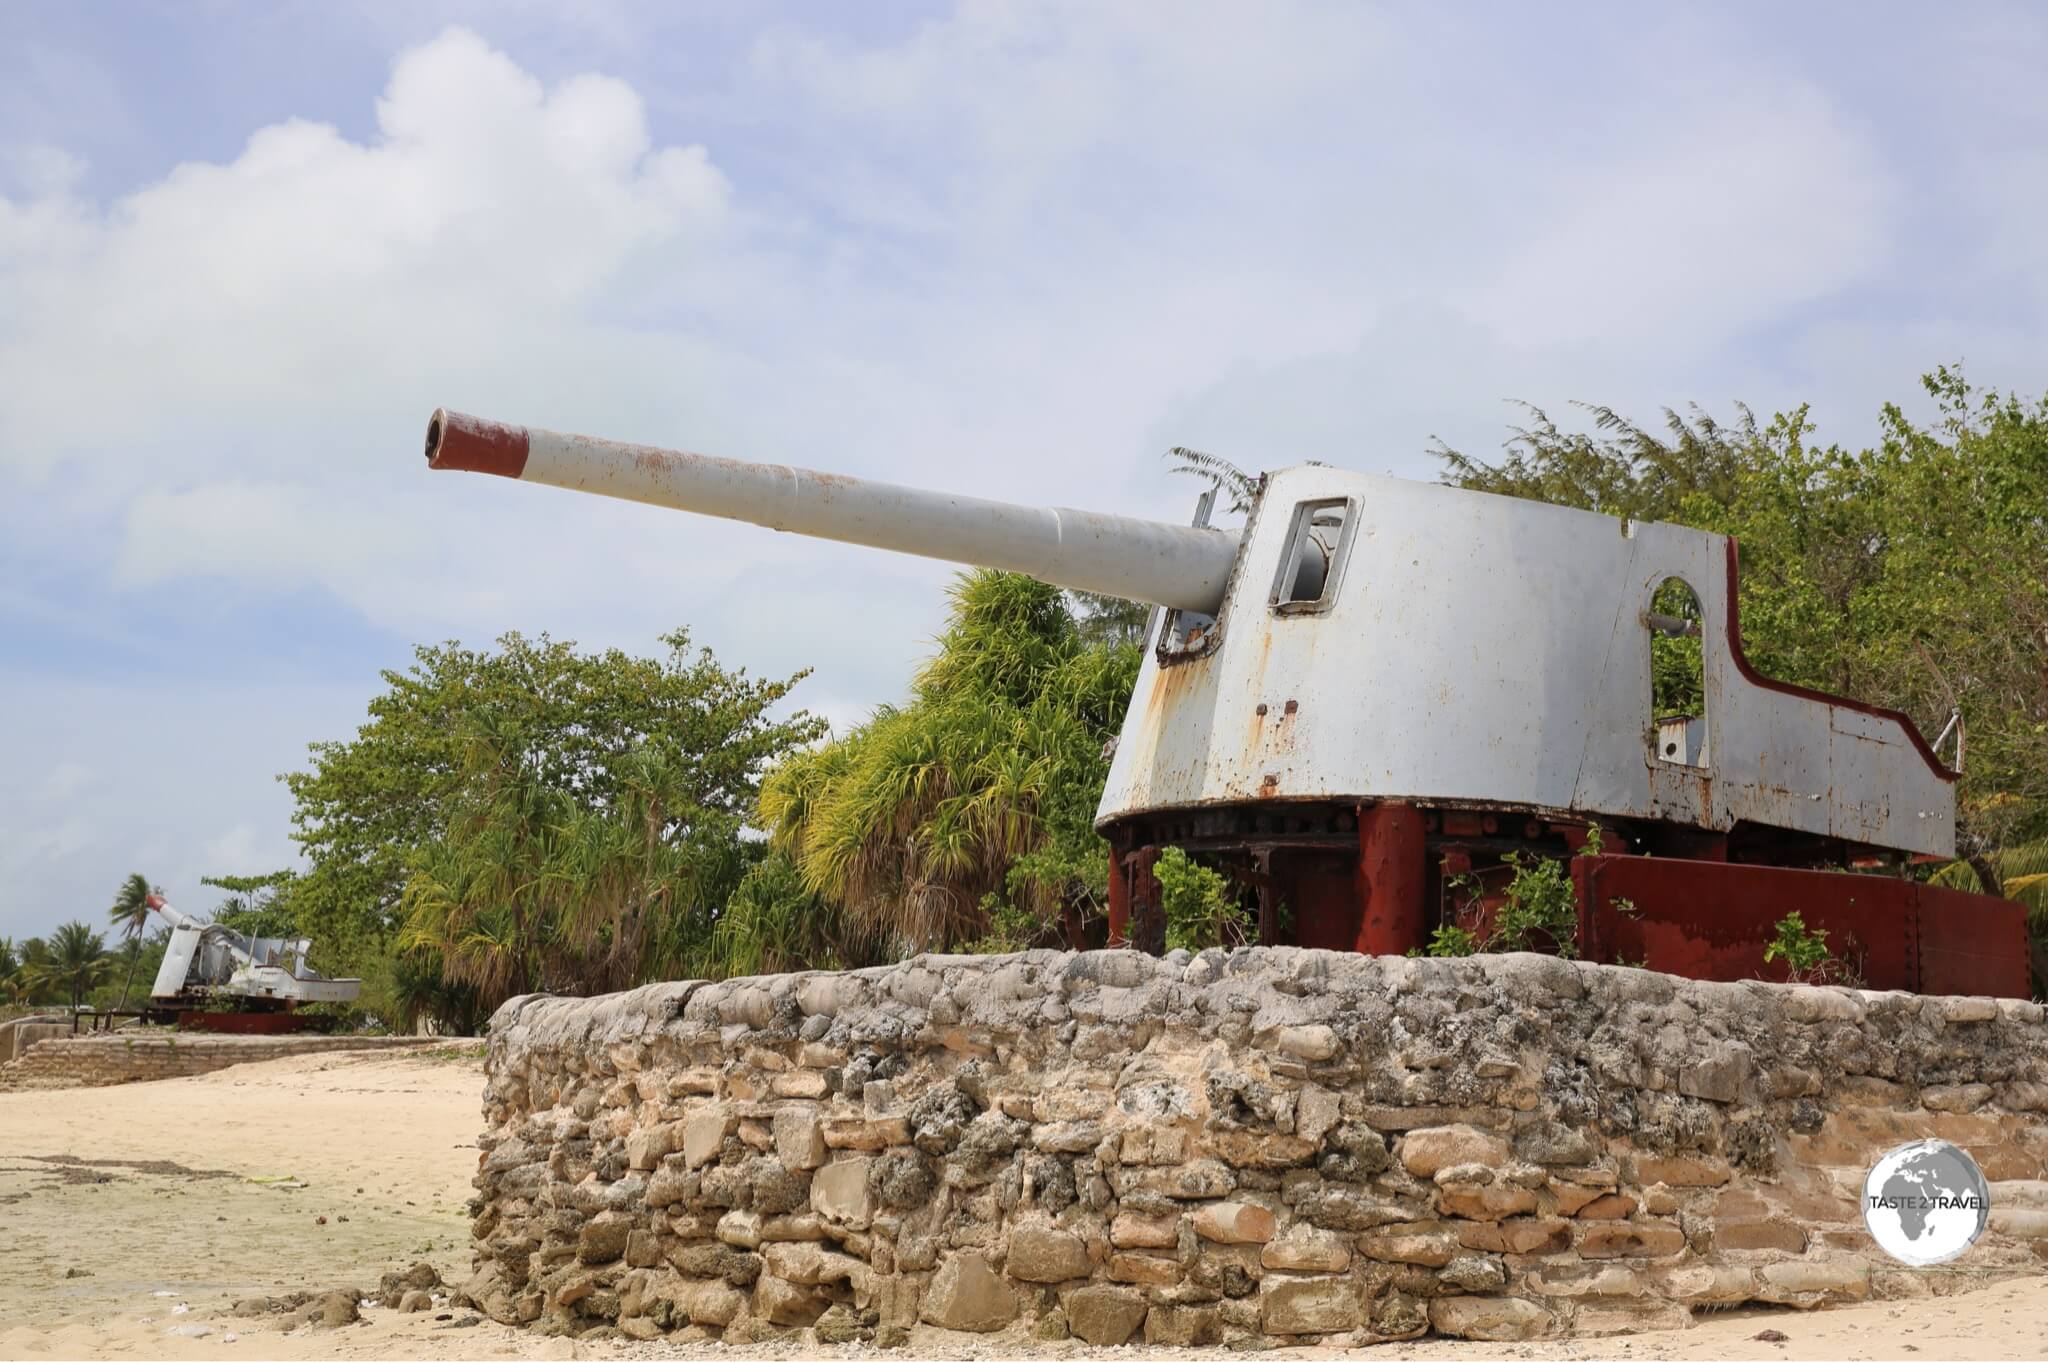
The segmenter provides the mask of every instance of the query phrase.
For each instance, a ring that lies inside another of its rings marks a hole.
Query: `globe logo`
[[[1897,1146],[1879,1159],[1866,1178],[1862,1205],[1865,1224],[1878,1245],[1896,1259],[1911,1266],[1929,1266],[1953,1259],[1972,1246],[1983,1233],[1988,1221],[1989,1195],[1983,1172],[1966,1151],[1943,1140],[1930,1139]]]

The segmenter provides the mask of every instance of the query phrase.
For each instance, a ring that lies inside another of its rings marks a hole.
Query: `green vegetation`
[[[1567,958],[1576,957],[1578,908],[1574,887],[1564,861],[1511,851],[1504,853],[1500,863],[1512,872],[1496,899],[1489,897],[1479,873],[1466,873],[1452,877],[1446,888],[1465,897],[1453,921],[1437,927],[1428,945],[1413,954],[1433,956],[1464,956],[1482,952],[1545,951]],[[1578,856],[1600,855],[1604,841],[1597,825],[1589,828]]]
[[[140,947],[149,927],[151,910],[146,900],[152,891],[147,879],[139,873],[131,873],[123,882],[112,903],[109,915],[125,942],[125,973],[118,1007],[125,1008],[137,966],[140,962]]]
[[[570,644],[506,635],[496,651],[476,652],[453,644],[421,649],[407,673],[388,672],[367,723],[352,741],[314,744],[312,769],[285,778],[297,800],[297,836],[311,865],[303,877],[279,884],[266,909],[285,899],[300,930],[337,946],[329,967],[365,963],[388,991],[365,1002],[395,1015],[487,1012],[508,997],[527,991],[600,992],[694,971],[706,954],[717,914],[760,853],[740,836],[764,767],[823,730],[810,715],[770,716],[800,677],[765,683],[725,669],[678,630],[661,658],[579,653]]]
[[[1429,941],[1424,947],[1413,950],[1408,954],[1433,957],[1464,957],[1479,953],[1484,947],[1484,941],[1477,932],[1452,923],[1446,923],[1435,928]]]
[[[881,957],[882,942],[854,916],[840,911],[805,886],[797,865],[784,851],[771,849],[746,872],[718,915],[708,959],[701,968],[703,973],[725,977],[816,968],[846,968],[877,962]]]
[[[1016,947],[1047,939],[1062,914],[1081,921],[1101,914],[1107,886],[1107,853],[1090,822],[1107,773],[1106,743],[1116,733],[1137,672],[1138,650],[1128,643],[1090,643],[1059,590],[1014,574],[980,571],[962,575],[953,589],[951,620],[904,707],[885,707],[846,736],[790,756],[764,780],[759,808],[774,845],[796,867],[800,886],[840,921],[833,938],[891,955],[919,949],[952,949],[989,939],[997,922]]]
[[[1800,913],[1793,910],[1775,924],[1773,940],[1764,947],[1765,962],[1784,962],[1792,982],[1814,981],[1832,956],[1827,943],[1828,931],[1824,928],[1808,929]]]
[[[292,938],[298,925],[290,904],[290,895],[298,878],[292,871],[278,871],[262,875],[201,877],[202,884],[226,891],[226,895],[211,914],[211,920],[220,926],[246,935],[275,938]]]
[[[1248,920],[1224,876],[1190,858],[1178,848],[1168,848],[1161,853],[1153,869],[1160,888],[1168,949],[1198,951],[1212,947],[1244,945],[1255,937],[1255,924]]]
[[[1567,959],[1576,955],[1577,905],[1572,883],[1563,861],[1538,858],[1511,851],[1503,855],[1503,862],[1514,869],[1495,917],[1487,949],[1498,951],[1518,951],[1548,948]]]
[[[81,1007],[89,991],[108,978],[117,963],[106,947],[104,937],[84,922],[73,921],[61,925],[50,939],[47,951],[33,966],[33,981],[40,989],[66,995],[72,1008]]]

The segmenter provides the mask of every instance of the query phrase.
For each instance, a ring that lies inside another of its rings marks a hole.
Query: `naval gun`
[[[177,910],[157,893],[144,900],[170,930],[163,961],[151,990],[150,1019],[176,1022],[184,1028],[248,1032],[276,1032],[314,1028],[322,1020],[295,1014],[299,1005],[320,1002],[347,1003],[359,997],[359,979],[326,977],[305,963],[311,940],[261,937],[242,933]]]
[[[2026,996],[2030,983],[2024,921],[2017,903],[1917,883],[1911,865],[1954,856],[1956,770],[1902,713],[1763,677],[1742,652],[1736,541],[1724,535],[1315,464],[1265,473],[1242,528],[1212,528],[1205,496],[1188,526],[1090,511],[1029,507],[819,472],[509,425],[442,409],[429,422],[428,467],[486,473],[960,563],[1011,570],[1057,585],[1153,605],[1141,664],[1095,821],[1110,847],[1109,940],[1161,950],[1165,927],[1154,863],[1173,846],[1228,872],[1256,908],[1257,941],[1401,955],[1461,914],[1497,912],[1515,867],[1546,859],[1568,865],[1578,921],[1550,944],[1581,956],[1712,980],[1774,976],[1762,952],[1787,912],[1828,933],[1849,970],[1869,987]],[[1656,713],[1652,643],[1675,633],[1697,638],[1697,714]],[[1674,583],[1692,607],[1680,618],[1664,607]]]

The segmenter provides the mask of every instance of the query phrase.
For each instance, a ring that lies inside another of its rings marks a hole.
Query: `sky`
[[[841,726],[900,696],[941,623],[947,566],[493,479],[427,473],[418,451],[432,409],[996,496],[1184,520],[1198,487],[1166,473],[1162,452],[1186,444],[1259,470],[1307,460],[1428,479],[1432,440],[1495,454],[1520,398],[1562,412],[1584,399],[1652,420],[1665,405],[1811,407],[1824,439],[1868,441],[1886,400],[1923,413],[1916,377],[1941,362],[2029,396],[2048,390],[2048,13],[2030,4],[1558,5],[1087,3],[70,3],[0,0],[0,936],[23,937],[104,912],[131,869],[202,912],[218,899],[199,879],[293,864],[286,772],[306,765],[308,742],[346,738],[414,644],[522,631],[647,652],[674,626],[756,676],[812,669],[797,697]]]

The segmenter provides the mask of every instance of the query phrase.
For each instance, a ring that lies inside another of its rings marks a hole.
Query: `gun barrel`
[[[434,412],[424,449],[430,468],[481,472],[746,522],[782,531],[1022,573],[1058,586],[1213,615],[1219,609],[1239,545],[1238,536],[1223,531],[1071,509],[1029,507],[772,464],[760,464],[499,423],[443,409]]]
[[[160,895],[152,893],[146,896],[145,903],[162,917],[168,925],[174,928],[189,927],[202,930],[211,924],[174,908]]]

